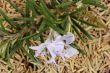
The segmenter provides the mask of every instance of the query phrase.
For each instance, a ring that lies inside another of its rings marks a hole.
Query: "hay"
[[[78,44],[86,53],[86,55],[79,54],[79,55],[66,60],[64,63],[59,57],[58,60],[58,65],[60,66],[49,65],[45,64],[43,65],[31,66],[31,65],[20,53],[16,53],[15,57],[10,60],[11,64],[8,64],[2,60],[0,60],[0,73],[109,73],[110,71],[110,44],[109,46],[110,40],[110,32],[108,30],[100,28],[95,28],[87,27],[89,28],[85,28],[94,36],[94,39],[92,40],[88,40],[87,43],[82,43],[81,40],[76,40]],[[100,8],[99,10],[96,8],[92,10],[97,13],[100,17],[101,21],[106,21],[102,23],[110,28],[110,5],[109,0],[105,0],[105,2],[108,7],[108,9],[104,11],[100,12]],[[5,0],[0,0],[0,7],[4,10],[5,10],[8,16],[13,18],[16,17],[20,17],[21,15],[14,10]],[[18,5],[23,6],[23,0],[11,0],[18,4]],[[24,7],[20,7],[22,8]]]

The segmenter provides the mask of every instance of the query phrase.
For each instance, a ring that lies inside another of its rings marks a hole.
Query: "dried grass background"
[[[110,30],[109,32],[110,24],[110,0],[104,0],[103,3],[105,3],[108,7],[108,9],[104,11],[101,12],[100,9],[96,8],[92,8],[94,9],[89,13],[88,11],[90,17],[94,17],[90,15],[91,12],[92,12],[95,18],[101,18],[99,22],[107,26],[108,29],[101,28],[97,28],[87,27],[86,30],[88,30],[94,37],[94,39],[92,40],[88,40],[87,43],[82,43],[81,40],[78,39],[76,40],[78,44],[86,53],[86,55],[79,54],[79,55],[66,60],[65,64],[59,57],[58,62],[58,63],[60,66],[48,65],[46,64],[42,65],[32,66],[24,57],[21,53],[16,53],[15,58],[14,56],[11,60],[11,64],[8,64],[2,60],[0,60],[0,73],[110,73]],[[16,12],[10,5],[9,3],[8,3],[4,0],[0,0],[0,7],[4,10],[5,10],[8,16],[13,18],[14,17],[20,17],[21,15]],[[23,8],[24,2],[24,0],[11,0],[15,3],[21,8]],[[99,17],[95,17],[95,14],[98,14]],[[94,18],[91,18],[92,21]],[[7,24],[5,21],[4,24]]]

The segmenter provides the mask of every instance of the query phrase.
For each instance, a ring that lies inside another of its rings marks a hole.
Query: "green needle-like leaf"
[[[83,42],[85,42],[85,41],[82,37],[79,31],[75,25],[73,24],[72,23],[72,27],[76,33]]]
[[[4,12],[0,9],[0,13],[9,24],[14,28],[16,28],[16,26],[15,26],[13,21],[7,16],[6,16]]]
[[[108,7],[105,7],[105,6],[101,4],[101,0],[82,0],[82,3],[92,5],[100,7],[106,9]]]
[[[28,53],[28,52],[25,48],[21,46],[20,48],[23,52],[24,53],[32,60],[35,62],[36,62],[36,64],[42,63],[36,58],[35,58],[33,53],[32,52]],[[29,49],[29,48],[28,47],[28,49]]]
[[[57,7],[66,8],[73,3],[73,1],[69,1],[69,2],[62,3],[58,5],[55,6]]]
[[[72,16],[73,18],[80,22],[85,24],[89,26],[98,27],[96,24],[92,24],[84,20],[80,19],[75,16]]]
[[[80,31],[84,34],[86,35],[84,36],[86,36],[90,39],[92,39],[91,35],[86,31],[85,32],[84,28],[82,28],[72,17],[72,21],[74,25],[78,28],[79,28]]]

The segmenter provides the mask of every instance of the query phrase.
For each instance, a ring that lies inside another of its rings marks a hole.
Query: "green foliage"
[[[7,35],[3,37],[10,36],[14,36],[14,38],[7,37],[7,39],[3,40],[1,40],[0,45],[0,56],[1,58],[5,58],[9,59],[9,57],[12,57],[15,52],[19,49],[30,59],[34,61],[35,63],[39,62],[38,59],[34,58],[34,53],[31,49],[27,48],[32,44],[30,44],[30,40],[39,40],[44,41],[43,36],[42,34],[50,29],[50,28],[56,31],[60,34],[64,34],[68,31],[70,31],[76,33],[84,43],[85,39],[81,37],[83,33],[87,38],[92,39],[92,36],[83,28],[81,24],[85,24],[85,25],[97,27],[97,25],[93,24],[90,23],[80,18],[81,17],[77,15],[80,14],[81,14],[83,10],[87,9],[90,5],[94,5],[103,8],[105,8],[100,2],[99,0],[50,0],[50,2],[48,3],[46,3],[46,0],[39,0],[38,4],[37,2],[36,4],[35,0],[26,0],[25,5],[25,9],[24,11],[18,8],[15,3],[13,3],[9,0],[5,0],[10,3],[10,4],[17,12],[21,14],[21,17],[11,18],[6,15],[5,11],[2,11],[2,9],[0,9],[0,16],[1,14],[3,18],[0,18],[0,30],[6,33]],[[1,23],[4,21],[5,21],[9,23],[10,24],[6,27]],[[76,3],[79,3],[77,2],[81,2],[82,5],[78,8]],[[8,29],[12,30],[14,32],[10,32]],[[25,47],[24,44],[23,46],[24,42],[26,42]],[[72,7],[75,10],[71,10]],[[40,20],[36,20],[36,19],[40,18]],[[70,27],[70,28],[67,27],[71,26]],[[20,23],[21,22],[23,23]]]

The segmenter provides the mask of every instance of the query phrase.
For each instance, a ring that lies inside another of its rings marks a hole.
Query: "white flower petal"
[[[44,50],[45,46],[45,44],[43,43],[38,46],[31,46],[30,48],[33,50],[35,50],[35,57],[40,56],[41,55],[43,50]]]
[[[33,56],[37,57],[40,56],[40,53],[37,51],[35,51],[35,55]]]
[[[45,44],[52,43],[52,41],[49,37],[45,42]]]
[[[28,47],[31,48],[33,50],[37,50],[39,46],[30,46],[32,47]]]
[[[43,43],[38,46],[32,46],[28,48],[32,48],[30,49],[39,51],[41,50],[41,51],[45,48],[45,44]]]
[[[67,32],[67,34],[63,36],[63,40],[65,40],[66,44],[71,44],[74,40],[75,42],[75,37],[71,32]]]
[[[66,50],[64,50],[64,53],[63,53],[65,57],[67,57],[68,58],[73,56],[79,54],[79,51],[76,49],[68,45]]]
[[[62,36],[59,35],[55,37],[54,41],[57,42],[62,41]]]
[[[40,44],[37,50],[38,52],[42,52],[46,46],[45,45],[43,42],[42,44]]]

